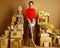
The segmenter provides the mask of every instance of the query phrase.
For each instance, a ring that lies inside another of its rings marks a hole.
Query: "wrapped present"
[[[58,38],[58,44],[60,44],[60,38]]]
[[[23,24],[17,24],[14,26],[14,30],[22,32],[23,30]]]
[[[50,16],[50,14],[46,12],[45,14],[44,12],[44,16]]]
[[[0,41],[0,47],[3,48],[8,48],[8,38],[3,37],[5,38],[2,37]]]
[[[20,48],[18,47],[22,48],[23,44],[24,44],[23,39],[10,39],[10,47],[13,48]]]
[[[43,37],[49,37],[49,34],[47,33],[41,33],[41,37],[45,38]]]
[[[15,22],[16,21],[16,17],[15,14],[12,18],[12,22]]]
[[[22,48],[24,46],[24,42],[23,39],[21,40],[19,40],[19,44],[20,48]]]
[[[23,37],[22,32],[18,31],[11,31],[11,33],[10,37],[13,38],[18,38],[22,39]]]
[[[55,32],[55,35],[59,35],[60,37],[60,30],[58,29],[53,29],[54,30],[52,30],[54,34]]]
[[[17,39],[10,39],[10,48],[19,48],[19,43]]]
[[[24,24],[24,20],[23,15],[17,15],[17,17],[18,23],[23,24]]]
[[[23,29],[23,24],[20,24],[16,26],[20,29]]]
[[[50,30],[54,29],[54,25],[49,23],[46,27],[48,29],[46,30]]]
[[[38,25],[43,24],[44,24],[48,23],[49,19],[49,17],[47,16],[41,16],[39,17],[38,18]]]
[[[44,11],[39,11],[38,21],[38,25],[45,24],[49,22],[49,15],[51,14],[47,13],[44,13]]]
[[[52,30],[46,30],[47,33],[53,33]]]
[[[39,11],[39,16],[44,16],[44,11]]]
[[[49,47],[49,42],[44,42],[44,47]]]
[[[13,21],[12,20],[11,25],[14,25],[16,23]]]
[[[40,45],[42,47],[43,45],[46,47],[46,46],[48,47],[47,45],[44,45],[44,43],[50,45],[50,47],[52,47],[52,38],[51,37],[43,37],[43,38],[42,37],[40,38]],[[47,42],[49,42],[47,43]],[[49,43],[49,44],[48,43]]]
[[[20,11],[22,10],[22,6],[20,4],[18,7],[19,12]]]
[[[9,35],[10,30],[9,32],[9,30],[5,30],[5,36],[8,37]]]
[[[46,22],[49,22],[49,18],[50,14],[48,13],[44,13],[44,15],[46,18]]]

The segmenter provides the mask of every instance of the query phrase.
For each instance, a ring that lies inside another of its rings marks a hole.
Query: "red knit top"
[[[30,8],[26,9],[26,18],[29,19],[27,18],[32,19],[36,18],[36,12],[34,8]]]

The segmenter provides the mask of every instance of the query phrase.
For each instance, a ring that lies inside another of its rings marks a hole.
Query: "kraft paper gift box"
[[[44,42],[44,47],[49,47],[49,42]]]
[[[56,36],[56,37],[58,40],[58,44],[60,44],[60,36]]]
[[[22,39],[10,39],[10,47],[13,48],[19,48],[20,46],[20,48],[24,46],[24,43]]]
[[[20,24],[20,28],[23,29],[23,24]]]
[[[10,37],[13,38],[18,38],[22,39],[23,37],[22,32],[18,31],[11,31],[11,33]]]
[[[49,42],[51,48],[52,46],[52,38],[50,37],[41,37],[40,40],[40,46],[42,47],[44,44],[44,42]]]
[[[49,34],[47,33],[41,33],[41,38],[44,37],[49,37]]]
[[[3,39],[0,41],[1,45],[0,43],[1,47],[2,48],[8,48],[8,38],[4,38],[6,39]]]
[[[39,16],[44,16],[44,11],[39,11]]]
[[[17,39],[10,39],[10,48],[19,48],[19,43]]]
[[[16,20],[16,16],[13,16],[12,18],[12,22],[15,22]]]
[[[23,15],[19,15],[18,20],[20,23],[20,24],[24,24],[24,20]]]
[[[23,24],[16,25],[19,27],[16,29],[23,29]]]
[[[23,24],[17,24],[14,26],[14,30],[16,30],[22,32],[19,30],[23,30],[24,29]]]
[[[24,45],[24,40],[23,39],[21,40],[20,38],[19,43],[20,48],[22,48]]]
[[[60,37],[58,40],[58,44],[60,44]]]
[[[38,25],[45,24],[49,23],[48,22],[48,18],[45,16],[42,16],[38,17]]]
[[[52,30],[46,30],[47,33],[53,33]]]
[[[5,37],[8,37],[9,35],[9,30],[5,30]]]

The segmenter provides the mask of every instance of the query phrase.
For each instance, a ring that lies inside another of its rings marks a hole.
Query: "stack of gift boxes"
[[[0,48],[8,48],[8,44],[9,36],[9,30],[5,30],[5,34],[1,36],[0,37]]]
[[[8,26],[8,30],[5,30],[5,35],[2,35],[2,37],[0,37],[0,48],[8,48],[10,46],[10,48],[21,48],[22,46],[23,39],[24,27],[24,19],[22,13],[22,6],[20,4],[18,7],[18,13],[19,11],[18,15],[14,14],[12,17],[11,25]],[[10,44],[8,43],[9,40]],[[7,45],[9,44],[9,46]]]
[[[46,27],[49,21],[49,13],[45,13],[44,11],[39,11],[38,22],[39,27],[40,25],[40,47],[44,47],[42,46],[47,47],[53,46],[52,45],[52,38],[50,37],[48,33],[46,33]]]
[[[9,38],[4,35],[3,34],[0,38],[0,48],[8,48],[8,42]]]
[[[38,21],[38,25],[47,23],[48,21],[49,23],[49,13],[44,13],[44,11],[39,11]]]
[[[21,15],[16,15],[18,16],[13,16],[12,18],[11,27],[11,31],[10,38],[11,48],[13,47],[11,46],[15,47],[12,45],[14,41],[14,45],[15,44],[20,46],[16,46],[18,47],[16,48],[21,47],[21,43],[23,39],[23,30],[24,32],[23,26],[24,22],[23,21],[23,16]]]
[[[54,25],[50,23],[49,22],[49,15],[51,14],[47,13],[43,12],[45,11],[39,11],[38,22],[38,23],[40,30],[40,46],[43,46],[47,47],[52,46],[52,43],[56,43],[56,39],[58,38],[58,42],[60,45],[60,40],[59,37],[60,39],[59,33],[59,29],[55,29]],[[38,33],[38,35],[39,35],[39,34]],[[49,35],[48,36],[48,34],[49,34]],[[42,38],[42,36],[43,36],[43,37]],[[49,44],[50,44],[50,45],[49,46]],[[48,46],[46,46],[46,45],[47,45]]]
[[[10,48],[19,48],[20,47],[21,48],[22,46],[23,37],[24,31],[24,19],[22,13],[22,8],[23,7],[19,6],[18,9],[19,12],[17,16],[15,13],[12,17],[11,25],[8,26],[8,30],[5,30],[5,35],[2,35],[0,38],[0,48],[8,48],[8,41],[10,38]],[[59,30],[55,29],[53,24],[50,24],[49,21],[49,15],[51,14],[47,13],[43,12],[45,11],[39,11],[38,22],[39,27],[40,25],[40,36],[41,34],[40,39],[40,46],[43,47],[41,46],[47,47],[52,46],[52,43],[56,43],[56,38],[58,38],[58,42],[60,45],[60,36],[58,36],[59,34]],[[50,34],[54,35],[55,36],[50,36]],[[51,38],[54,37],[54,39]],[[52,40],[53,40],[53,41],[52,42]]]
[[[11,48],[13,47],[16,48],[11,44],[15,44],[13,45],[17,46],[17,48],[21,47],[20,48],[22,47],[23,35],[24,29],[23,24],[24,26],[24,20],[23,16],[21,12],[22,12],[22,7],[20,6],[19,5],[18,10],[19,11],[18,15],[13,14],[15,15],[12,17],[12,20],[11,25],[12,26],[8,27],[11,31],[10,36],[10,43],[11,47],[10,45]]]

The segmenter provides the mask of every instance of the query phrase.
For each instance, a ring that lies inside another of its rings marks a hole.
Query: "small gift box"
[[[16,20],[16,16],[13,16],[12,18],[12,22],[15,22]]]
[[[2,38],[2,41],[1,39],[0,44],[1,48],[8,48],[8,38]]]
[[[11,31],[11,33],[10,37],[13,38],[18,38],[22,39],[23,37],[22,32],[18,31]]]
[[[9,35],[9,30],[5,30],[5,36],[8,37]]]
[[[44,11],[39,11],[39,16],[44,16]]]
[[[49,47],[49,42],[44,42],[44,47]]]
[[[47,33],[41,33],[41,37],[49,37],[49,34]]]
[[[58,40],[58,44],[60,44],[60,37]]]

